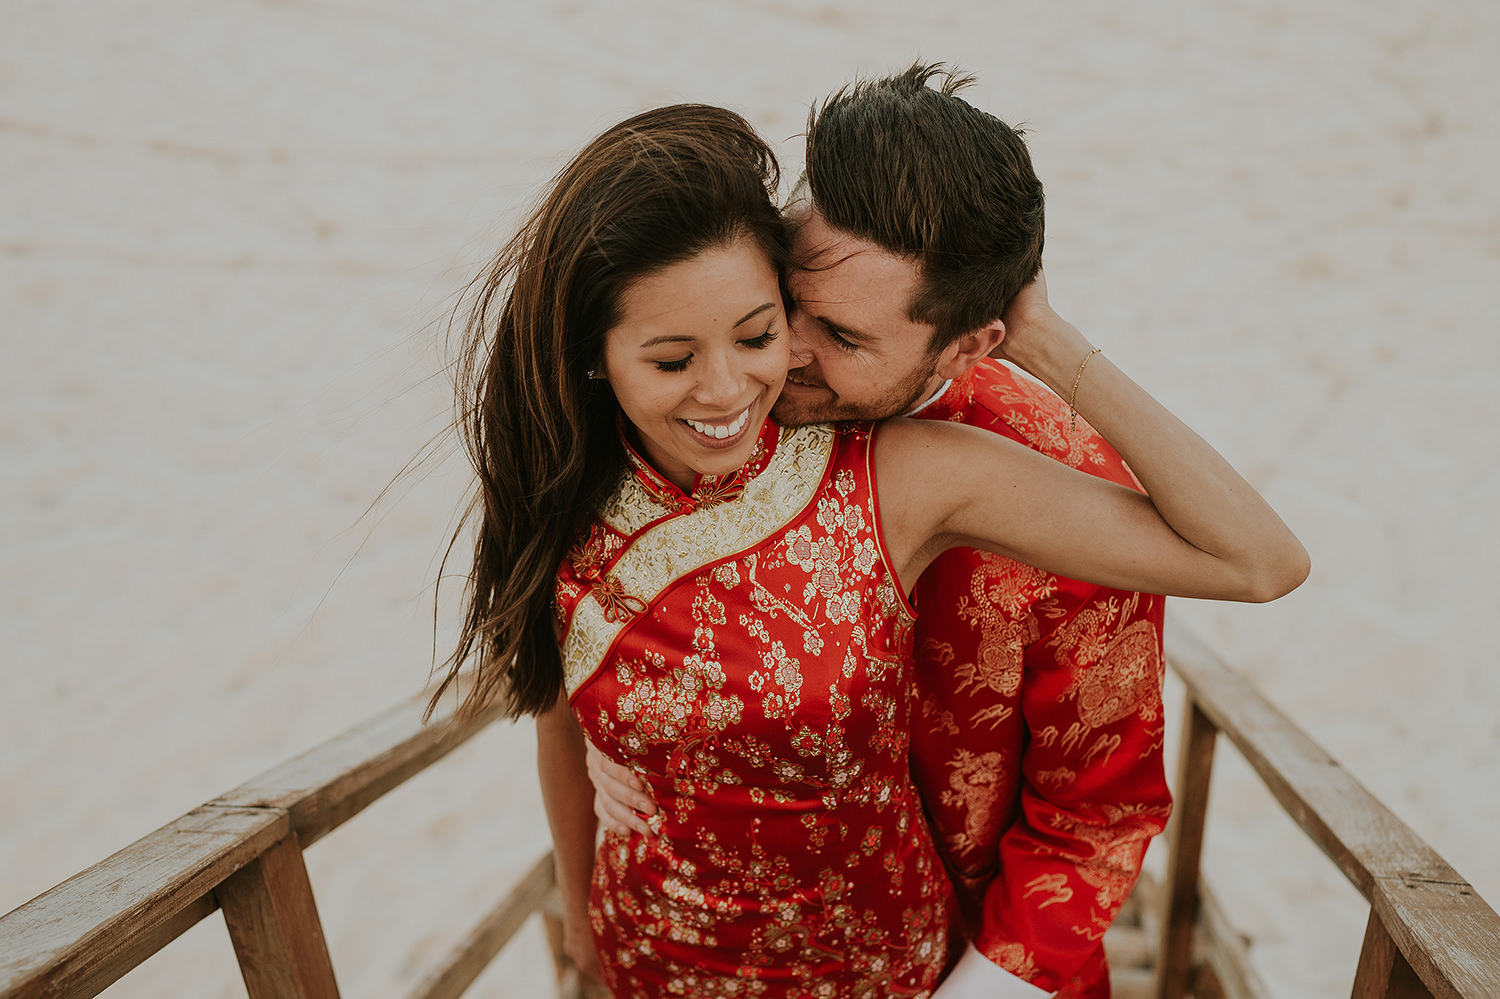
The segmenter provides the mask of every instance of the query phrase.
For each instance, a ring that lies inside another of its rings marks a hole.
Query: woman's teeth
[[[700,434],[722,440],[736,435],[744,428],[750,416],[751,408],[747,408],[744,412],[731,423],[726,425],[714,425],[688,419],[684,420],[687,424]]]

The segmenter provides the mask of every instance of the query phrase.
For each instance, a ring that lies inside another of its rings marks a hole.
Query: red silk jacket
[[[1021,978],[1066,998],[1110,996],[1101,938],[1137,879],[1149,838],[1163,829],[1172,802],[1162,764],[1162,597],[1108,589],[1045,573],[998,555],[955,548],[931,564],[914,589],[917,708],[913,714],[912,769],[975,944],[986,957]],[[1045,388],[991,359],[957,380],[917,417],[949,420],[993,431],[1078,469],[1136,488],[1140,486],[1117,453],[1083,421],[1070,433],[1067,405]]]

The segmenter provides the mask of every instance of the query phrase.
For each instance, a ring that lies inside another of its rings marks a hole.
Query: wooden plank
[[[1200,913],[1197,930],[1199,960],[1213,970],[1216,986],[1226,999],[1268,999],[1271,993],[1255,971],[1250,958],[1248,940],[1237,931],[1205,878],[1200,875]],[[1199,994],[1195,999],[1205,999]]]
[[[1413,972],[1383,924],[1373,906],[1368,920],[1350,999],[1431,999],[1431,994]]]
[[[1436,999],[1493,999],[1500,996],[1500,916],[1466,883],[1459,880],[1441,883],[1412,876],[1380,879],[1372,896],[1372,919],[1378,918],[1405,961],[1398,961],[1394,977],[1398,980],[1404,976],[1403,965],[1407,965]]]
[[[1400,953],[1385,929],[1378,915],[1372,908],[1368,918],[1360,955],[1356,968],[1355,979],[1350,999],[1385,999],[1387,986],[1393,966],[1394,958]]]
[[[216,893],[235,950],[250,999],[338,999],[338,990],[297,834],[293,832],[218,886]]]
[[[1157,996],[1161,999],[1182,999],[1191,986],[1193,929],[1197,918],[1200,860],[1205,828],[1216,735],[1214,723],[1190,698],[1187,704],[1175,792],[1175,803],[1168,831],[1169,851],[1169,870],[1165,893],[1166,908],[1157,955],[1158,963]]]
[[[1128,969],[1148,969],[1153,967],[1151,944],[1143,927],[1123,925],[1117,920],[1106,931],[1103,941],[1111,974]]]
[[[200,808],[157,830],[0,918],[0,999],[30,999],[34,997],[91,999],[215,909],[212,893],[215,887],[290,831],[284,813],[252,809]]]
[[[448,726],[454,701],[425,727],[420,721],[426,697],[417,696],[187,814],[0,919],[0,999],[32,995],[47,982],[56,984],[47,995],[94,996],[218,907],[211,893],[216,884],[295,828],[304,845],[323,835],[426,766],[448,754],[504,712],[495,704],[467,727]]]
[[[1156,982],[1153,969],[1133,968],[1112,969],[1110,971],[1111,999],[1151,999],[1155,996]]]
[[[450,725],[452,706],[423,726],[421,719],[427,695],[419,695],[250,780],[209,803],[226,807],[263,807],[287,809],[304,849],[389,791],[461,745],[504,713],[500,704],[494,704],[467,726]]]
[[[1500,916],[1433,850],[1303,732],[1189,633],[1176,629],[1168,662],[1187,684],[1190,695],[1233,742],[1287,812],[1371,903],[1399,953],[1390,975],[1401,989],[1407,965],[1432,995],[1448,999],[1494,999],[1500,995]]]
[[[414,994],[415,999],[459,999],[532,913],[539,910],[556,884],[551,853],[540,858],[494,910],[488,914],[453,952],[443,966],[423,981]]]
[[[1193,999],[1229,999],[1212,965],[1207,963],[1196,963],[1193,968],[1191,985],[1189,992]]]
[[[1437,881],[1459,880],[1448,864],[1306,734],[1187,631],[1175,628],[1167,659],[1189,688],[1189,693],[1244,756],[1288,813],[1367,899],[1376,877],[1406,873]]]

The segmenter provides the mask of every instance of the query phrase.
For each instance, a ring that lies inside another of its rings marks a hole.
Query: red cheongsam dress
[[[607,983],[616,997],[883,997],[928,995],[947,960],[954,900],[911,781],[908,756],[911,705],[910,646],[914,620],[884,555],[870,461],[872,431],[867,423],[782,429],[768,421],[750,461],[731,476],[700,478],[686,493],[661,477],[637,455],[590,531],[560,566],[557,595],[566,683],[574,713],[593,744],[642,775],[659,807],[659,835],[605,835],[595,861],[589,912]]]

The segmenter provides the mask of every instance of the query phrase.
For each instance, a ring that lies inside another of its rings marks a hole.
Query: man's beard
[[[887,392],[865,403],[849,403],[836,396],[832,400],[794,401],[784,395],[774,404],[772,417],[783,426],[794,427],[808,424],[845,421],[874,421],[904,414],[926,401],[928,386],[934,376],[931,358],[921,361]],[[828,389],[819,377],[815,387]],[[804,369],[794,369],[789,378]]]

